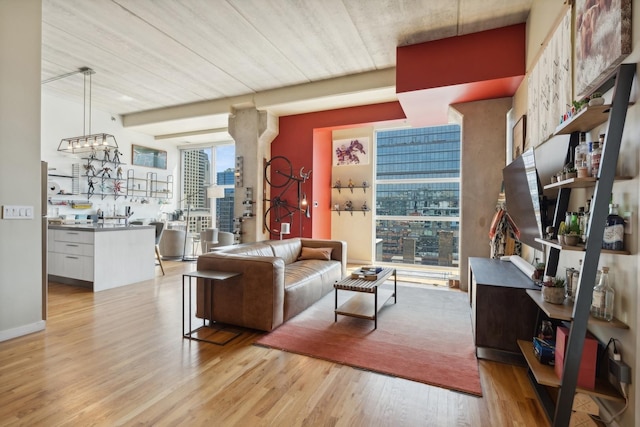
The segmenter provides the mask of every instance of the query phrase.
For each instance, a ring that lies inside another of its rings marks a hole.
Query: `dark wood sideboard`
[[[537,327],[538,307],[526,293],[528,289],[540,289],[534,282],[510,262],[486,258],[470,257],[469,262],[469,296],[472,309],[472,323],[477,357],[506,363],[523,364],[524,360],[520,349],[517,343],[518,339],[531,341]]]

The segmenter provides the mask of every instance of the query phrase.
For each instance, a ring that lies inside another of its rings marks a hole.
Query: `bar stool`
[[[159,245],[161,237],[163,232],[164,226],[164,222],[151,222],[148,224],[155,227],[155,255],[161,268],[162,274],[165,275],[164,268],[162,262],[162,257],[159,249]]]

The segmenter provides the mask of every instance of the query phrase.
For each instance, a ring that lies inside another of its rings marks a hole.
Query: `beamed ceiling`
[[[44,0],[42,15],[42,81],[86,67],[96,71],[92,78],[92,108],[123,116],[124,126],[156,136],[160,140],[182,143],[209,142],[227,138],[227,117],[231,108],[254,106],[279,116],[396,100],[395,87],[396,47],[456,36],[525,22],[533,0],[132,0]],[[79,74],[43,84],[43,91],[82,103],[84,77]]]

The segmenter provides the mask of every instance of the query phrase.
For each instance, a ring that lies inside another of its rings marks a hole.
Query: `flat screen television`
[[[503,178],[507,211],[515,224],[519,228],[521,242],[536,249],[542,249],[542,245],[534,240],[538,238],[542,238],[547,226],[552,224],[554,202],[557,195],[557,189],[543,191],[543,186],[551,183],[550,176],[561,170],[571,157],[569,153],[571,149],[570,138],[566,136],[555,137],[534,149],[530,149],[526,151],[503,169]]]
[[[518,229],[521,242],[537,249],[542,249],[542,245],[534,240],[542,237],[543,224],[540,205],[540,197],[542,193],[536,168],[534,150],[530,148],[503,169],[503,176],[506,204],[506,210]]]

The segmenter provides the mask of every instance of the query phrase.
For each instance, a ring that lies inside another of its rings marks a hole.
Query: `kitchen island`
[[[155,278],[155,257],[154,253],[155,237],[155,226],[136,226],[91,224],[71,225],[57,225],[49,224],[48,229],[48,269],[49,281],[87,287],[96,292]]]

